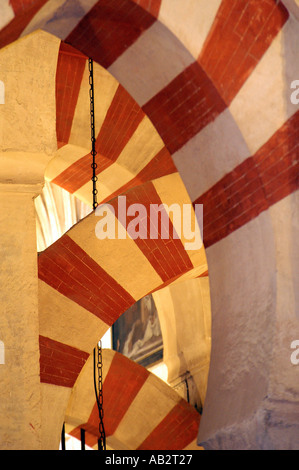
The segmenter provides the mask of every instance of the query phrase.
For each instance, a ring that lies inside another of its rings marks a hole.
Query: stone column
[[[0,364],[0,449],[41,449],[41,405],[39,371],[38,279],[37,274],[36,222],[33,198],[39,194],[44,179],[45,169],[57,150],[56,125],[56,71],[60,40],[48,33],[38,30],[17,40],[0,51],[0,60],[1,80],[4,86],[0,108],[0,287],[1,293],[0,340],[4,346],[4,364]]]
[[[40,184],[0,184],[0,276],[1,280],[0,296],[1,302],[0,329],[0,340],[4,349],[3,360],[0,364],[0,449],[19,450],[37,450],[41,448],[41,410],[39,368],[39,332],[38,309],[37,255],[36,242],[36,224],[34,204],[34,199],[42,189]]]

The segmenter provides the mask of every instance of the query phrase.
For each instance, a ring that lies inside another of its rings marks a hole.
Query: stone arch
[[[130,450],[134,449],[143,450],[156,449],[165,450],[192,449],[196,448],[196,439],[200,416],[197,411],[159,378],[138,364],[112,350],[103,350],[103,398],[107,405],[107,410],[104,414],[104,422],[108,448],[123,450]],[[66,431],[72,436],[80,438],[80,429],[86,429],[86,443],[91,447],[97,447],[98,433],[98,411],[95,402],[92,381],[93,365],[90,357],[83,372],[78,379],[72,393],[66,413]],[[159,401],[159,407],[153,406],[153,401]],[[147,413],[150,407],[152,413]]]
[[[66,399],[95,344],[120,315],[143,296],[164,286],[182,280],[199,276],[207,271],[206,259],[203,247],[196,251],[185,251],[181,240],[146,240],[120,239],[96,240],[95,227],[97,222],[95,214],[91,214],[85,218],[39,255],[39,299],[41,380],[45,403],[55,401],[61,412],[57,412],[57,429],[65,411]],[[181,181],[173,174],[144,184],[125,193],[131,201],[144,201],[144,196],[148,195],[150,201],[158,201],[156,196],[163,187],[162,202],[167,200],[167,188],[176,187],[176,195],[186,194],[181,200],[187,200],[187,194]],[[149,255],[156,250],[155,259]]]

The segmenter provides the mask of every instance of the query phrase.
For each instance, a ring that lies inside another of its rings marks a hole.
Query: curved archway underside
[[[108,448],[123,450],[163,450],[196,449],[196,441],[200,416],[197,411],[166,384],[143,367],[112,350],[103,350],[103,400],[105,401],[104,424]],[[97,448],[99,433],[99,424],[98,409],[95,400],[92,380],[93,372],[93,362],[91,357],[87,363],[84,371],[77,381],[68,404],[65,420],[67,433],[80,440],[80,429],[86,429],[86,444],[91,447]],[[142,428],[139,423],[143,423]]]
[[[207,265],[203,245],[200,250],[186,251],[183,244],[184,240],[174,238],[170,229],[170,239],[140,239],[134,240],[127,235],[127,239],[97,239],[96,232],[97,217],[93,211],[38,256],[38,270],[40,295],[39,304],[41,344],[41,381],[64,386],[73,386],[77,375],[68,378],[69,356],[68,347],[78,349],[78,363],[77,374],[96,343],[123,312],[145,295],[172,283],[201,276],[207,272]],[[174,174],[145,184],[122,194],[127,195],[128,204],[145,203],[147,195],[150,202],[160,204],[168,202],[168,198],[173,198],[173,189],[175,189],[177,203],[188,203],[188,196],[178,175]],[[51,360],[51,351],[58,349],[57,341],[65,350],[65,361],[62,351],[57,372],[53,372],[53,364]],[[47,367],[51,364],[52,376],[47,375]],[[62,362],[65,362],[65,377],[62,371]],[[114,218],[117,223],[117,206]],[[85,335],[80,334],[84,326]],[[68,328],[68,324],[72,324],[72,329]],[[196,223],[194,214],[193,224]],[[169,225],[173,224],[169,218]]]

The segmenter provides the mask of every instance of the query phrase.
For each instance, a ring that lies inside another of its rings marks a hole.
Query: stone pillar
[[[5,94],[2,93],[0,108],[0,284],[1,295],[0,336],[4,350],[4,364],[0,364],[0,449],[41,449],[41,405],[39,371],[39,338],[36,227],[34,199],[41,191],[46,167],[57,151],[56,124],[56,71],[60,40],[44,31],[39,30],[17,40],[0,51],[0,68]]]
[[[4,351],[2,355],[4,359],[0,365],[0,449],[17,450],[39,450],[41,446],[41,410],[39,368],[39,331],[38,308],[37,254],[36,243],[36,224],[34,204],[34,198],[38,195],[42,188],[39,184],[0,184],[0,263],[1,293],[0,338]]]

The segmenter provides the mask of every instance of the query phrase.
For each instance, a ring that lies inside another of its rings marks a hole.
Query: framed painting
[[[163,359],[163,343],[161,330],[157,310],[152,295],[148,295],[138,301],[123,314],[112,326],[112,345],[113,349],[123,354],[132,360],[146,367],[151,365]]]

